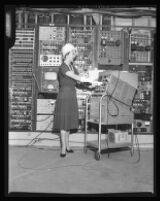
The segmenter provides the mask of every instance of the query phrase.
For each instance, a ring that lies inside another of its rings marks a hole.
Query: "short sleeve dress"
[[[78,106],[77,102],[76,85],[77,81],[71,78],[66,75],[66,72],[69,71],[69,67],[64,63],[63,62],[59,69],[58,75],[59,87],[59,92],[56,101],[55,109],[54,114],[54,129],[57,130],[64,130],[68,131],[72,129],[77,129],[78,127]],[[74,71],[77,75],[79,74],[76,68],[73,66]]]

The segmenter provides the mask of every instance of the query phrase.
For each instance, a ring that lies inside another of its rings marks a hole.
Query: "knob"
[[[142,123],[141,122],[137,122],[137,127],[141,127],[142,125]]]

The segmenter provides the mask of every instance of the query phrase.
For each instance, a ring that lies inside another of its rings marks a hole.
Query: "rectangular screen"
[[[57,73],[55,72],[45,72],[44,77],[45,80],[57,80]]]

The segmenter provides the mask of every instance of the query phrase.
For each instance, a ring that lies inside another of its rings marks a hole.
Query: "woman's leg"
[[[60,132],[61,140],[61,153],[64,154],[66,153],[66,131],[65,130],[61,130]]]
[[[74,151],[70,148],[69,141],[69,136],[70,132],[68,131],[66,131],[66,151],[69,153],[73,153]]]
[[[66,149],[69,150],[70,150],[69,141],[69,133],[71,132],[67,131],[66,132]]]

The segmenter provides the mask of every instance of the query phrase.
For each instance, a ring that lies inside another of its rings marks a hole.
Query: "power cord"
[[[45,171],[54,170],[58,168],[58,169],[61,168],[72,167],[76,166],[74,167],[79,167],[77,166],[81,167],[86,166],[88,164],[90,164],[90,162],[85,163],[87,164],[74,165],[72,164],[70,165],[56,166],[52,168],[29,168],[22,166],[19,162],[18,166],[24,169],[35,170]],[[51,163],[50,161],[49,163]]]
[[[108,99],[107,104],[107,112],[110,116],[115,117],[119,115],[119,108],[115,102],[113,101],[113,97],[112,96],[117,87],[120,77],[120,71],[118,71],[118,78],[116,82],[115,86],[110,94],[109,94],[107,90],[106,91]],[[111,100],[112,102],[115,106],[117,110],[117,114],[111,114],[109,110],[109,104]]]
[[[119,108],[116,103],[112,97],[108,96],[109,100],[108,98],[107,105],[107,112],[110,116],[115,117],[117,117],[119,114]],[[111,114],[110,110],[109,107],[110,109],[109,104],[112,102],[115,107],[117,111],[117,113],[115,114]]]
[[[135,135],[135,140],[137,141],[136,145],[138,150],[138,158],[136,162],[138,163],[140,160],[140,151],[138,138],[136,133]]]
[[[35,143],[39,141],[41,139],[37,138],[48,129],[52,122],[52,120],[51,120],[48,125],[45,129],[46,130],[41,131],[38,135],[29,142],[26,146],[29,146],[32,142]]]
[[[25,146],[29,146],[29,145],[33,143],[31,142],[35,143],[41,139],[37,138],[44,132],[48,129],[52,122],[53,121],[50,121],[47,127],[34,138]],[[35,80],[38,90],[39,92],[40,90],[40,88],[36,77],[34,73],[32,71],[32,75]],[[49,119],[50,115],[49,115],[45,118],[40,120],[36,120],[36,122],[42,122],[48,119]]]
[[[32,120],[32,121],[37,122],[41,122],[46,120],[50,118],[50,115],[47,115],[47,117],[43,119],[37,120],[36,121]],[[46,130],[46,129],[45,128],[45,130]]]
[[[135,137],[135,144],[137,148],[137,151],[138,151],[138,159],[136,161],[133,162],[131,162],[132,165],[133,163],[138,163],[140,161],[140,156],[142,156],[140,155],[139,141],[138,140],[137,134],[134,134]],[[109,149],[108,136],[107,136],[107,138],[105,138],[105,142],[106,142],[107,146]],[[132,152],[134,156],[135,149],[133,144],[133,152]],[[108,134],[107,134],[108,135]]]
[[[90,162],[87,162],[83,164],[76,164],[64,165],[47,168],[43,166],[47,166],[45,165],[49,164],[52,162],[46,163],[39,168],[26,167],[21,163],[22,161],[22,159],[27,158],[27,156],[28,152],[23,155],[22,156],[18,161],[17,163],[20,168],[25,169],[36,171],[36,170],[41,171],[46,171],[55,170],[60,168],[75,167],[80,167],[89,168],[91,170],[95,170],[94,168],[90,168],[91,164]],[[140,160],[140,153],[138,139],[136,134],[136,138],[137,142],[136,145],[138,148],[138,159],[134,162],[130,162],[130,164],[134,164],[139,162]],[[54,140],[58,139],[56,138],[54,139],[52,140]],[[35,149],[41,149],[39,148],[35,147],[37,148]],[[123,162],[123,160],[120,161]],[[30,154],[29,155],[30,157]]]

